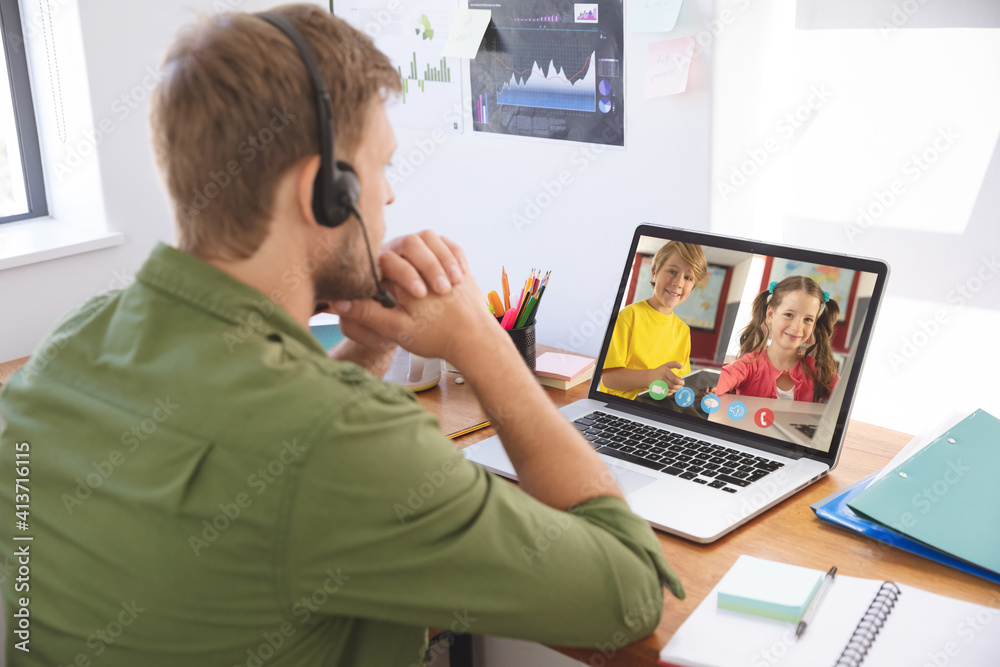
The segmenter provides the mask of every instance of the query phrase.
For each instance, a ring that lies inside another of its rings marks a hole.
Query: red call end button
[[[754,420],[757,426],[761,428],[767,428],[774,422],[774,416],[772,411],[766,408],[762,408],[755,413]]]

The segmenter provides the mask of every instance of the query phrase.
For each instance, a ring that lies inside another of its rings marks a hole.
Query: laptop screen
[[[612,321],[608,327],[591,390],[591,397],[624,407],[748,443],[771,445],[834,460],[845,430],[857,380],[889,268],[879,261],[673,229],[644,225],[636,231],[625,266]]]

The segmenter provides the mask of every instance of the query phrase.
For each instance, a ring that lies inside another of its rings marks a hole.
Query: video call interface
[[[752,432],[828,453],[843,400],[844,387],[854,364],[854,354],[877,281],[876,273],[644,236],[638,243],[622,302],[601,371],[599,391],[642,404],[646,408],[675,413]]]

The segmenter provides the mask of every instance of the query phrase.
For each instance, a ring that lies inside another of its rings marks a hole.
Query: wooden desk
[[[831,474],[711,545],[702,545],[662,533],[657,533],[665,556],[683,581],[688,598],[680,602],[667,593],[662,620],[652,636],[611,653],[593,649],[552,647],[589,665],[656,666],[660,649],[742,553],[824,570],[835,564],[846,575],[895,581],[972,602],[1000,608],[1000,586],[818,521],[808,505],[884,466],[910,439],[905,434],[858,422],[851,422],[839,465]],[[417,395],[423,407],[441,418],[446,433],[478,420],[483,413],[468,385],[455,385],[456,374],[445,372],[440,386]],[[568,391],[544,388],[554,403],[560,407],[587,396],[589,381]],[[461,437],[455,442],[462,448],[496,434],[491,427]],[[24,358],[0,364],[0,384],[28,359]],[[539,352],[554,349],[539,345]]]
[[[809,508],[810,504],[884,466],[910,439],[905,434],[854,421],[849,425],[846,442],[838,466],[828,476],[781,503],[713,544],[701,545],[657,531],[665,557],[682,579],[687,595],[686,600],[678,601],[667,592],[662,620],[653,635],[641,641],[610,653],[594,649],[552,647],[589,665],[650,666],[657,664],[659,651],[741,554],[746,554],[810,567],[824,571],[836,564],[841,574],[901,582],[932,592],[1000,608],[1000,586],[818,521]],[[434,389],[418,396],[426,409],[438,415],[451,409],[448,401],[476,400],[467,385],[454,385],[455,374],[447,374],[447,401]],[[558,407],[587,396],[589,382],[567,391],[545,388],[548,394]],[[456,442],[461,448],[496,434],[491,427],[459,438]],[[595,642],[609,642],[610,638],[595,638]]]

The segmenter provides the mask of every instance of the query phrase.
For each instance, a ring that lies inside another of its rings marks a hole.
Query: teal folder
[[[977,410],[846,503],[855,512],[934,548],[994,572],[1000,572],[1000,430],[1000,420],[982,410]]]

